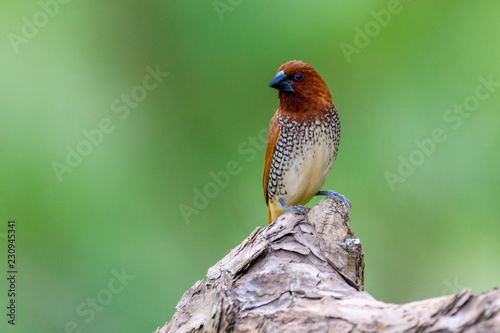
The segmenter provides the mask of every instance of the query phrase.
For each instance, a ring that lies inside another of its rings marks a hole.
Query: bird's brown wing
[[[279,137],[280,131],[278,123],[277,112],[272,118],[270,122],[267,141],[267,145],[265,159],[263,178],[263,187],[266,204],[268,205],[268,188],[269,174],[272,161],[277,141]]]

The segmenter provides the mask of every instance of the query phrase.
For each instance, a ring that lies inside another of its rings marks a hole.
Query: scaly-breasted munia
[[[327,195],[342,200],[349,209],[351,204],[344,196],[332,191],[320,191],[326,180],[334,164],[338,150],[340,135],[340,120],[336,109],[333,104],[330,91],[321,77],[310,64],[294,60],[281,65],[269,86],[277,89],[280,102],[279,107],[270,122],[268,135],[263,178],[263,187],[269,214],[268,224],[272,223],[291,206],[304,205],[315,195]]]

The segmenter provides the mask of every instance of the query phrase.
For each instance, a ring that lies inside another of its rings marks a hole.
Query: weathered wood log
[[[327,197],[310,210],[307,215],[293,209],[280,217],[277,222],[263,229],[257,228],[240,244],[208,271],[207,279],[199,281],[183,295],[170,322],[157,329],[156,333],[177,332],[500,332],[500,291],[496,289],[474,296],[466,289],[452,295],[403,304],[391,304],[378,301],[364,291],[364,257],[360,242],[349,228],[349,215],[345,206]]]

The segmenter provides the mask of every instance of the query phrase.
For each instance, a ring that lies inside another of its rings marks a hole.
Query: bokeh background
[[[38,331],[43,332],[151,332],[170,319],[182,294],[257,226],[265,226],[268,217],[261,186],[264,151],[262,137],[278,104],[277,92],[267,87],[279,64],[298,58],[315,66],[331,90],[342,120],[342,137],[337,162],[325,187],[343,193],[352,201],[351,226],[362,242],[366,258],[366,290],[378,299],[388,302],[406,302],[455,292],[469,286],[475,294],[500,285],[500,226],[499,83],[494,83],[489,91],[481,85],[480,77],[500,83],[500,1],[317,1],[313,2],[225,1],[67,1],[63,4],[49,0],[5,2],[0,13],[0,177],[0,231],[2,276],[6,275],[7,220],[17,221],[18,308],[16,326],[7,325],[5,314],[0,326],[16,332]],[[65,164],[69,149],[81,148],[88,155],[57,177],[53,163]],[[437,127],[447,138],[425,156],[414,140],[429,140]],[[228,163],[236,163],[238,172],[223,186],[211,187],[212,175],[226,170]],[[113,129],[89,148],[84,132],[97,129],[105,118]],[[412,156],[417,165],[391,186],[386,173],[398,174],[400,164]],[[140,95],[148,69],[161,71],[157,87]],[[474,110],[451,122],[444,119],[452,107],[467,104]],[[7,280],[0,278],[2,309],[7,305]],[[133,92],[138,99],[128,107],[121,99]],[[205,201],[195,194],[209,187],[210,198]],[[129,278],[122,283],[114,277],[124,273]],[[474,99],[477,89],[488,98]],[[358,33],[367,29],[371,36],[364,38]],[[383,16],[388,7],[398,12]],[[350,46],[358,51],[349,53],[342,49]]]

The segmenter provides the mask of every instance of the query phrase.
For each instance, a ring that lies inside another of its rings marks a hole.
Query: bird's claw
[[[284,198],[279,198],[279,201],[283,208],[286,213],[290,208],[293,208],[304,214],[308,214],[307,213],[305,209],[307,208],[301,205],[289,206],[288,207],[285,203],[283,199]]]
[[[301,205],[297,205],[293,206],[290,206],[290,208],[293,208],[304,214],[307,214],[306,207]]]
[[[326,190],[328,191],[320,191],[316,194],[319,195],[325,195],[336,200],[338,202],[341,200],[348,209],[350,212],[351,207],[352,207],[348,199],[343,195],[331,190]]]

